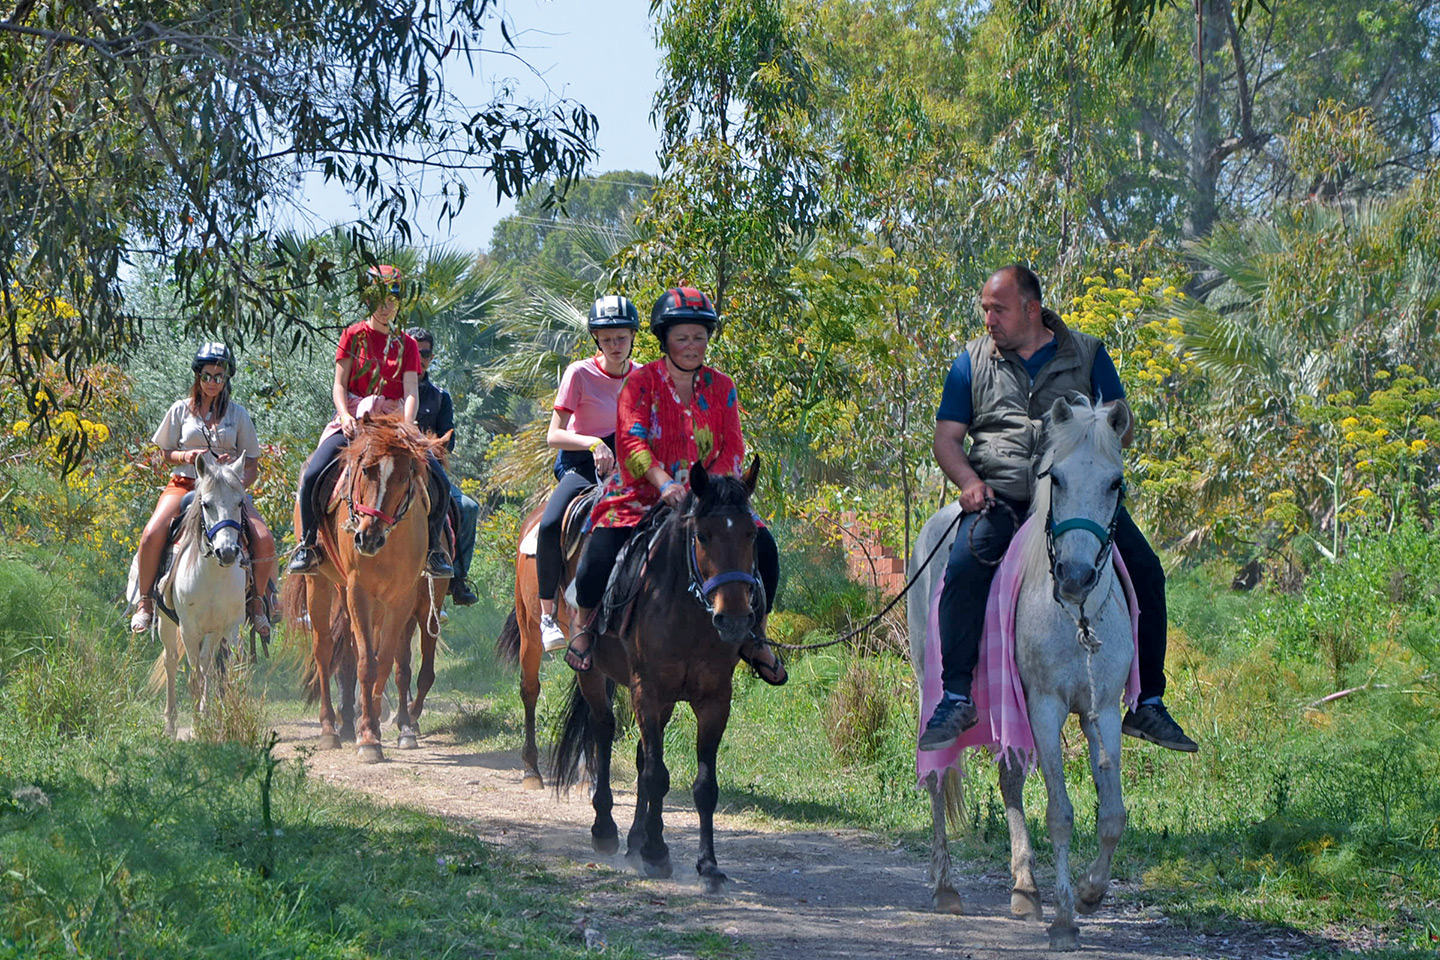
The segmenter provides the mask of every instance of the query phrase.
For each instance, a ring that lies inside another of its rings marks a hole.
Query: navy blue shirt
[[[972,388],[972,373],[969,351],[961,353],[953,363],[946,378],[936,419],[956,421],[969,426],[973,421]],[[1103,344],[1095,355],[1091,377],[1091,401],[1109,402],[1124,398],[1124,391],[1114,364]],[[1032,382],[1043,366],[1055,356],[1058,344],[1053,339],[1023,362]]]

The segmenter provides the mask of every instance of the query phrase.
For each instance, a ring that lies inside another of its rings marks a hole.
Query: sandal
[[[759,661],[754,657],[746,655],[742,648],[738,653],[741,660],[748,664],[755,676],[771,686],[783,686],[788,680],[788,673],[783,659],[778,650],[771,647],[775,662],[774,666]],[[767,642],[762,640],[760,643],[768,646]]]
[[[575,647],[575,643],[582,636],[589,636],[592,647],[594,639],[593,634],[581,633],[567,645],[563,658],[565,663],[573,670],[578,673],[589,672],[593,666],[591,649],[580,650]]]

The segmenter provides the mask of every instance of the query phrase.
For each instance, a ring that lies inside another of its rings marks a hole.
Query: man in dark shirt
[[[453,402],[448,392],[431,381],[428,374],[434,351],[434,336],[427,328],[415,327],[406,331],[418,344],[422,366],[418,390],[419,407],[416,418],[417,426],[438,438],[453,430]],[[467,581],[467,577],[473,554],[479,510],[478,502],[463,493],[452,479],[450,490],[451,496],[457,506],[460,520],[456,535],[456,554],[450,592],[455,604],[472,605],[479,599]],[[452,432],[447,447],[453,451],[455,442]]]

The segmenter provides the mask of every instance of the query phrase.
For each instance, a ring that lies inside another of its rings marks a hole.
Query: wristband
[[[589,446],[589,452],[593,455],[604,443],[604,439],[597,439],[594,443]]]
[[[672,478],[668,480],[660,486],[659,493],[663,496],[667,489],[678,484],[678,482]]]

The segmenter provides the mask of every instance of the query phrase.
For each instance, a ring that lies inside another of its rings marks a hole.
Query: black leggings
[[[582,470],[571,470],[563,475],[549,499],[538,525],[536,552],[538,595],[541,600],[554,600],[564,565],[561,541],[563,519],[568,506],[577,495],[595,482],[592,465],[588,475]]]
[[[580,561],[575,580],[577,606],[582,609],[592,609],[599,605],[620,550],[633,531],[631,527],[601,527],[592,530]],[[757,531],[755,550],[756,566],[766,594],[766,614],[773,608],[777,597],[779,582],[779,562],[776,542],[767,528],[761,527]]]
[[[302,474],[299,499],[302,527],[300,542],[305,545],[314,546],[319,522],[315,498],[315,488],[325,468],[337,458],[340,452],[348,446],[349,440],[343,433],[337,431],[320,442]],[[442,465],[433,454],[428,454],[430,507],[427,519],[430,549],[435,549],[442,543],[443,525],[448,511],[450,483]]]

